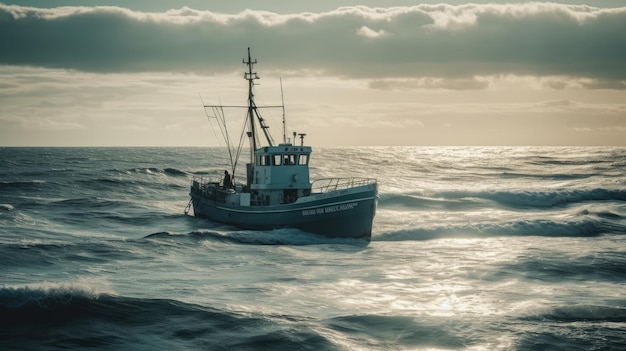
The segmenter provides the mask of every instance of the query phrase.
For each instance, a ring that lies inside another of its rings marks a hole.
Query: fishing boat
[[[259,78],[253,67],[258,61],[252,60],[249,47],[248,56],[242,62],[248,66],[243,78],[248,81],[248,97],[246,106],[204,105],[205,111],[210,107],[216,116],[209,116],[221,121],[220,127],[226,140],[224,107],[247,107],[245,134],[249,142],[250,158],[246,166],[245,182],[237,182],[235,172],[241,148],[228,148],[231,161],[231,172],[224,171],[224,177],[209,179],[193,177],[190,192],[191,199],[187,207],[186,213],[193,207],[194,216],[246,229],[257,230],[268,230],[282,228],[294,228],[319,235],[330,237],[370,239],[377,203],[377,180],[370,178],[328,178],[311,181],[309,167],[311,160],[312,148],[304,144],[305,133],[293,133],[293,141],[287,138],[284,104],[276,106],[257,106],[254,99],[255,81]],[[283,143],[275,144],[260,110],[266,107],[283,107]],[[300,142],[296,145],[297,136]]]

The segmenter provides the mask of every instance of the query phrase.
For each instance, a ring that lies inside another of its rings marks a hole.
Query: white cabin
[[[285,204],[295,202],[299,197],[311,195],[311,185],[309,173],[309,159],[312,150],[310,146],[295,146],[291,144],[281,144],[277,146],[267,146],[259,148],[255,152],[255,161],[250,190],[254,201],[259,201],[269,205]]]

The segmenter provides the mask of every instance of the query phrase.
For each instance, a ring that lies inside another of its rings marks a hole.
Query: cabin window
[[[306,154],[300,154],[298,160],[298,164],[301,165],[307,165],[308,163],[308,155]]]
[[[268,155],[259,155],[257,161],[257,165],[262,166],[269,166],[270,164],[270,156]]]
[[[282,155],[278,154],[277,155],[273,155],[273,165],[276,166],[280,166],[281,164]]]
[[[296,159],[297,155],[295,154],[286,154],[284,157],[285,162],[283,163],[286,165],[295,165],[296,163]]]

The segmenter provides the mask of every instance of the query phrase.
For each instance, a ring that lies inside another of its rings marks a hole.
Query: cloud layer
[[[0,5],[0,64],[64,68],[92,72],[134,72],[163,71],[217,73],[233,69],[235,60],[243,56],[246,47],[251,46],[265,69],[287,71],[305,70],[344,77],[377,79],[379,85],[388,86],[398,79],[430,77],[452,79],[467,89],[481,88],[481,81],[472,81],[477,76],[515,75],[524,76],[559,76],[589,79],[590,85],[624,89],[626,76],[626,8],[603,9],[586,6],[544,3],[502,5],[490,4],[444,5],[425,5],[389,8],[345,7],[328,12],[284,14],[247,10],[237,14],[223,14],[186,8],[157,13],[139,12],[117,7],[63,7],[47,9]]]

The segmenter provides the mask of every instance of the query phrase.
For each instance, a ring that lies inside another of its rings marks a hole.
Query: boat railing
[[[220,184],[222,180],[220,177],[214,176],[210,176],[206,177],[202,176],[194,176],[192,179],[192,184],[197,184],[201,187],[205,187],[209,184]]]
[[[329,178],[319,179],[315,180],[312,184],[312,193],[324,193],[351,188],[373,184],[377,182],[375,178],[364,178],[357,177],[353,178]]]
[[[218,176],[211,176],[207,177],[199,176],[194,176],[192,179],[192,187],[202,191],[212,188],[219,192],[220,191],[226,193],[230,192],[229,189],[224,189],[223,187],[222,178]],[[240,183],[234,183],[231,189],[238,190],[236,191],[241,192],[241,190],[245,185]]]

